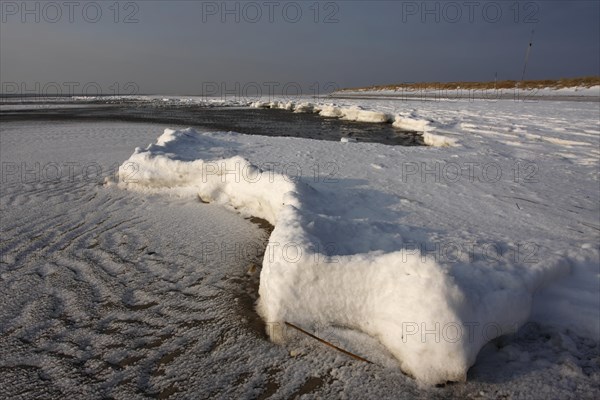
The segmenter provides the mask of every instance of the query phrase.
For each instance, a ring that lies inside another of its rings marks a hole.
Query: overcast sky
[[[531,32],[535,30],[526,79],[546,79],[599,74],[600,1],[459,1],[455,2],[387,1],[270,1],[242,2],[158,1],[113,2],[60,2],[1,2],[2,12],[0,30],[0,78],[4,93],[24,84],[27,90],[57,84],[66,91],[70,88],[99,87],[107,94],[114,90],[169,94],[200,94],[224,83],[227,90],[258,85],[264,88],[290,86],[300,82],[305,91],[310,85],[323,90],[327,84],[343,87],[422,81],[484,80],[503,79],[520,79]]]

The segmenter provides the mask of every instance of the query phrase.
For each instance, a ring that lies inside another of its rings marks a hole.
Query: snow
[[[426,145],[437,147],[443,147],[454,146],[458,144],[456,139],[443,136],[434,134],[429,132],[424,132],[422,135]]]
[[[346,96],[374,96],[379,97],[388,96],[392,97],[399,96],[415,97],[425,99],[442,99],[448,101],[454,101],[458,99],[468,100],[473,98],[488,99],[488,101],[495,101],[499,98],[506,97],[532,96],[540,98],[553,98],[558,101],[562,97],[580,98],[589,100],[600,97],[600,85],[588,87],[566,87],[557,89],[549,87],[537,89],[516,88],[510,89],[467,89],[463,88],[449,89],[417,87],[413,88],[399,88],[395,90],[389,89],[371,89],[345,90],[334,93],[335,94]]]
[[[371,110],[366,110],[359,106],[343,107],[338,107],[332,104],[316,104],[309,101],[301,101],[297,102],[291,101],[285,103],[277,101],[268,102],[260,101],[250,103],[250,107],[261,108],[268,108],[292,110],[297,113],[316,113],[323,117],[327,117],[340,118],[345,120],[361,122],[376,123],[386,123],[394,120],[393,117],[383,112]],[[410,129],[417,128],[417,130],[422,131],[426,125],[426,121],[422,121],[406,120],[406,126],[410,126]],[[399,124],[394,126],[402,127]]]
[[[384,113],[375,111],[364,110],[359,107],[341,108],[330,105],[321,108],[319,115],[326,117],[338,117],[346,120],[355,121],[375,123],[387,123],[391,117]]]
[[[0,397],[17,399],[36,398],[107,398],[166,397],[170,391],[190,393],[197,398],[213,391],[226,398],[256,397],[269,378],[268,370],[286,366],[286,352],[273,347],[253,330],[249,278],[240,282],[239,272],[260,259],[257,255],[265,246],[265,235],[259,227],[220,207],[155,196],[138,196],[130,192],[102,187],[103,179],[113,173],[136,145],[155,139],[154,129],[165,129],[159,125],[114,123],[30,122],[5,122],[1,124],[0,148],[3,170],[1,191],[0,296],[3,306],[0,311]],[[281,386],[282,391],[292,393],[303,385],[302,376],[288,378]],[[59,165],[63,173],[60,180],[47,179],[43,166]],[[28,175],[14,174],[3,168],[12,163],[27,165]],[[226,246],[233,243],[243,250],[243,257]],[[212,249],[221,245],[229,250],[226,254]],[[102,168],[98,175],[93,167],[86,176],[86,166]],[[240,379],[240,384],[231,385],[231,378]],[[238,358],[247,353],[252,362]],[[41,165],[36,176],[36,163]]]
[[[547,88],[541,89],[542,93],[547,93],[555,95],[560,95],[590,97],[600,97],[600,84],[595,86],[587,87],[568,87],[557,89],[551,88]]]
[[[404,118],[400,116],[394,119],[393,126],[405,130],[416,131],[421,132],[425,132],[429,126],[429,121],[424,120],[420,120],[409,118]]]
[[[144,124],[2,123],[2,162],[99,164],[104,168],[98,179],[66,179],[2,184],[2,313],[2,386],[10,393],[20,393],[14,382],[31,382],[30,391],[44,397],[116,397],[166,394],[171,386],[189,396],[211,393],[227,397],[257,397],[275,386],[280,397],[291,397],[317,376],[324,385],[309,395],[379,397],[556,397],[595,398],[598,376],[598,338],[600,331],[598,165],[600,132],[597,102],[415,101],[349,99],[329,101],[275,99],[268,102],[293,112],[301,102],[303,110],[353,109],[393,116],[387,123],[406,120],[440,143],[427,147],[400,147],[377,144],[252,136],[228,132],[201,132]],[[270,336],[282,345],[274,346],[253,332],[251,288],[239,288],[247,278],[248,257],[230,253],[231,247],[249,248],[264,232],[235,214],[259,216],[275,224],[260,270],[259,309]],[[354,361],[284,327],[281,321],[291,322],[374,362],[373,366]],[[439,388],[418,386],[399,372],[403,370],[424,383],[469,379],[466,383]],[[101,184],[113,165],[121,165],[119,184]],[[466,328],[455,342],[457,326]],[[3,177],[14,178],[3,164]]]
[[[367,110],[360,106],[356,105],[344,107],[331,104],[317,104],[307,101],[302,101],[298,103],[291,101],[286,102],[276,101],[267,102],[263,101],[258,101],[250,103],[250,107],[259,108],[283,109],[299,113],[315,113],[326,118],[338,118],[351,121],[370,123],[392,123],[393,126],[402,130],[417,132],[421,132],[426,145],[440,147],[453,146],[457,144],[456,139],[446,137],[434,134],[429,131],[434,129],[428,120],[407,117],[400,115],[393,115],[388,113],[375,110]]]
[[[379,157],[399,156],[408,162],[387,164],[376,174],[363,168],[373,158],[371,147],[288,142],[274,138],[262,146],[272,149],[266,157],[258,157],[254,164],[244,157],[255,155],[257,150],[243,151],[245,138],[234,134],[200,134],[192,130],[180,131],[168,130],[147,150],[139,150],[127,161],[139,165],[141,175],[135,183],[120,182],[120,186],[144,190],[166,189],[180,194],[196,194],[206,201],[214,201],[249,215],[265,218],[275,226],[262,264],[259,312],[268,325],[282,327],[286,321],[303,326],[318,324],[355,329],[378,339],[398,359],[402,370],[428,384],[464,380],[480,349],[492,338],[514,332],[529,319],[534,295],[555,279],[573,273],[573,265],[580,262],[585,277],[597,284],[587,288],[591,299],[596,293],[598,278],[598,250],[588,240],[598,236],[593,225],[576,253],[565,242],[564,212],[555,212],[542,217],[540,208],[547,212],[544,202],[558,177],[543,172],[543,184],[518,185],[518,179],[498,176],[498,172],[514,172],[516,167],[512,145],[504,137],[522,138],[519,146],[536,148],[541,140],[551,146],[587,147],[597,141],[597,133],[579,137],[579,141],[517,133],[516,137],[502,128],[487,133],[495,139],[460,150],[470,140],[462,136],[462,147],[445,154],[426,149],[398,149],[373,144]],[[259,169],[261,160],[292,160],[298,147],[315,159],[335,159],[342,178],[333,191],[321,182],[312,183]],[[454,157],[482,161],[483,155],[494,164],[493,176],[486,175],[488,187],[478,182],[451,182],[438,176],[428,185],[400,186],[390,191],[389,182],[405,183],[397,177],[409,178],[421,160],[421,182],[443,158],[448,163]],[[492,258],[459,254],[453,260],[427,257],[421,245],[444,240],[445,235],[461,247],[470,240],[484,248],[488,243],[518,255],[529,244],[535,247],[535,261],[516,256]],[[575,189],[587,199],[598,198],[587,179],[597,182],[597,165],[589,161],[597,154],[592,146],[578,169],[563,163],[563,173],[568,173]],[[555,171],[563,158],[544,159],[534,152],[532,158],[521,149],[520,160],[535,161],[538,168],[550,166]],[[412,209],[429,224],[416,229],[402,222],[402,216]],[[477,126],[464,121],[454,126],[484,134],[485,118],[479,117]],[[597,132],[591,107],[582,122],[587,125],[584,131]],[[354,185],[342,182],[350,177],[364,180],[365,189],[357,191]],[[306,102],[293,109],[308,112],[326,109]],[[498,211],[507,207],[506,198],[518,201],[510,216]],[[275,342],[286,340],[281,328],[268,331]],[[593,220],[598,206],[580,198],[587,206],[588,218]],[[597,334],[592,323],[581,328],[570,326],[582,334]],[[434,113],[427,118],[437,130],[445,125]],[[439,146],[448,145],[443,136],[434,135],[428,141]],[[360,115],[362,109],[348,106],[341,115]],[[379,203],[395,202],[405,198],[390,209],[373,207]],[[441,229],[432,219],[455,220]],[[538,229],[533,244],[528,232]],[[557,199],[570,208],[571,199]],[[467,209],[459,209],[462,201],[471,204]],[[235,156],[227,158],[231,148],[236,148]],[[346,158],[354,161],[354,166],[341,162]],[[598,302],[588,301],[583,306],[596,306]],[[394,194],[395,201],[379,193]],[[447,196],[461,201],[446,202]],[[317,157],[318,149],[328,149]],[[206,165],[215,166],[208,174]],[[526,129],[534,131],[532,122]],[[370,111],[374,115],[386,111]]]
[[[282,205],[288,203],[298,205],[293,200],[294,185],[289,179],[281,175],[262,171],[239,156],[224,159],[206,160],[199,158],[206,149],[218,149],[221,154],[229,152],[228,145],[211,138],[198,141],[196,132],[191,129],[178,131],[167,128],[156,142],[145,150],[138,149],[119,169],[120,183],[125,187],[137,187],[154,189],[167,188],[181,195],[191,192],[205,202],[214,202],[228,206],[246,215],[265,219],[274,225],[277,223]]]
[[[342,190],[325,196],[309,186],[294,185],[290,178],[260,170],[241,157],[204,160],[198,157],[208,148],[228,148],[227,144],[212,137],[207,138],[190,129],[179,131],[168,129],[146,150],[139,150],[120,167],[121,187],[154,190],[161,187],[181,195],[196,194],[204,201],[226,205],[246,215],[264,218],[276,227],[270,237],[261,275],[259,312],[266,322],[283,326],[287,320],[304,325],[318,323],[353,328],[378,338],[398,359],[403,370],[426,383],[440,383],[448,381],[463,381],[479,350],[487,341],[521,326],[527,319],[532,293],[546,276],[559,268],[558,264],[539,268],[540,273],[521,281],[508,272],[489,272],[490,278],[471,272],[474,276],[452,274],[434,261],[425,259],[419,252],[377,250],[345,255],[358,249],[393,248],[393,239],[402,245],[402,230],[389,227],[383,232],[377,227],[378,213],[369,211],[358,220],[353,220],[354,208],[346,209],[351,199]],[[449,335],[446,328],[454,330],[446,340],[427,341],[419,331],[428,328],[436,335]],[[499,330],[491,335],[478,328],[492,324]],[[328,255],[327,244],[333,244],[343,255]],[[270,334],[277,343],[285,340],[281,332],[274,330]],[[137,165],[138,173],[130,178],[130,165]],[[383,234],[391,236],[388,243],[381,243]],[[478,330],[463,334],[473,323]]]

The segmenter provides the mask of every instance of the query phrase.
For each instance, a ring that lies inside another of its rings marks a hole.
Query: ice
[[[342,119],[353,121],[376,123],[387,123],[391,117],[384,113],[370,110],[364,110],[359,107],[341,108],[330,105],[319,107],[321,109],[319,115],[326,117],[338,117]]]
[[[333,397],[349,393],[361,397],[550,397],[595,398],[598,378],[599,293],[598,108],[595,102],[435,101],[410,102],[384,99],[314,100],[270,99],[266,104],[293,111],[296,103],[313,103],[313,110],[358,108],[425,123],[422,133],[454,140],[451,146],[410,147],[187,131],[150,124],[2,122],[3,183],[1,192],[2,232],[0,342],[3,393],[50,398],[164,396],[175,390],[178,395],[250,398],[274,392],[285,398],[304,392],[310,396]],[[65,174],[60,182],[44,179],[26,182],[5,167],[26,162],[28,166],[76,163],[75,180]],[[375,363],[363,364],[282,326],[281,320],[290,321]],[[399,371],[406,371],[425,383],[461,378],[477,352],[465,384],[421,387]],[[265,233],[239,216],[259,215],[275,224],[264,257]],[[456,324],[473,328],[473,343],[451,342]],[[119,165],[127,167],[120,183],[132,191],[101,183]],[[262,323],[251,310],[258,290],[246,284],[260,277]],[[272,338],[281,340],[282,347],[263,339],[264,323]],[[93,179],[82,180],[81,166],[90,165]],[[185,97],[169,97],[169,105],[189,100]],[[250,247],[252,256],[231,251]],[[103,166],[103,173],[95,178],[95,164]],[[137,157],[136,164],[124,165],[128,157]],[[164,95],[142,101],[161,102]],[[214,104],[235,104],[215,99]],[[456,179],[456,166],[464,168]]]
[[[124,187],[152,190],[165,188],[180,195],[193,194],[205,202],[214,202],[228,206],[246,215],[265,219],[272,224],[276,224],[282,207],[286,203],[299,206],[294,198],[295,187],[290,180],[280,175],[263,171],[237,155],[231,158],[205,160],[196,157],[209,149],[217,147],[228,148],[227,144],[211,138],[202,140],[192,128],[181,131],[166,129],[156,142],[145,150],[138,149],[119,169],[120,183]],[[135,174],[131,174],[131,165],[136,165]]]
[[[248,104],[250,107],[259,108],[283,109],[299,113],[315,113],[326,118],[338,118],[350,121],[373,123],[392,123],[393,126],[403,130],[418,132],[422,133],[426,145],[442,147],[456,145],[456,139],[448,138],[440,135],[436,135],[427,131],[436,129],[429,125],[430,121],[422,119],[393,115],[382,111],[365,109],[357,105],[353,105],[344,107],[326,103],[315,103],[308,101],[294,102],[272,101],[270,102],[259,101]]]
[[[437,147],[442,147],[457,146],[457,139],[445,136],[434,134],[430,132],[424,132],[422,135],[425,144],[430,146]]]
[[[423,120],[418,120],[410,118],[404,118],[401,116],[396,116],[394,119],[393,126],[405,130],[416,131],[421,132],[425,132],[429,126],[429,121]]]
[[[424,234],[403,226],[383,222],[399,220],[404,211],[379,210],[368,206],[389,200],[380,193],[382,185],[401,174],[402,164],[383,169],[377,180],[367,179],[369,189],[360,195],[347,184],[341,183],[333,191],[279,174],[264,171],[239,155],[218,160],[205,153],[206,148],[238,148],[237,154],[245,154],[236,143],[242,137],[216,134],[204,135],[189,129],[184,131],[167,130],[156,142],[145,150],[138,150],[126,163],[139,164],[141,173],[135,183],[121,183],[122,187],[144,190],[166,190],[183,195],[198,195],[203,201],[218,202],[242,213],[267,219],[276,226],[270,237],[261,274],[259,312],[268,326],[273,340],[283,342],[286,336],[280,328],[287,321],[302,325],[320,324],[355,329],[378,339],[398,360],[403,370],[427,384],[464,380],[480,349],[492,338],[518,330],[529,318],[534,293],[558,276],[569,273],[569,257],[554,252],[533,263],[520,260],[462,260],[455,262],[433,260],[407,245]],[[474,193],[471,185],[462,183],[457,193],[469,197],[477,212],[480,224],[466,224],[463,229],[476,229],[483,234],[493,225],[481,219],[486,214],[476,198],[487,198],[490,194]],[[330,145],[319,144],[320,149],[326,148],[339,159],[349,158],[363,166],[370,157],[363,152],[369,147],[348,147],[332,149]],[[441,211],[446,184],[427,185],[428,195],[436,194],[433,203]],[[269,143],[269,147],[282,159],[290,159],[290,145],[276,146],[276,140]],[[504,191],[512,186],[510,180],[503,180],[491,193],[501,198]],[[360,176],[354,168],[340,167],[341,177]],[[306,142],[303,147],[313,153],[318,149]],[[598,255],[596,251],[587,265],[593,265]],[[508,223],[501,224],[509,231],[513,229]],[[499,165],[508,161],[495,158]],[[428,332],[435,338],[426,341]],[[198,159],[190,156],[198,150]],[[508,241],[499,246],[512,246]],[[419,156],[427,158],[422,149]],[[386,147],[379,148],[386,155]]]

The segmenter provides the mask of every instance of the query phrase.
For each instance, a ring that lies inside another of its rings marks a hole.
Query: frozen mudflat
[[[3,394],[14,398],[82,396],[292,398],[296,396],[358,398],[467,398],[595,398],[600,374],[598,349],[599,315],[598,103],[433,102],[414,104],[381,101],[349,100],[342,104],[302,105],[305,112],[325,109],[339,117],[390,115],[400,123],[422,128],[431,143],[446,147],[407,147],[171,129],[159,124],[3,122],[0,153],[3,162],[1,299],[0,376]],[[366,365],[283,326],[287,320],[373,362]],[[252,216],[269,220],[276,228],[270,234],[248,219]],[[466,329],[456,341],[455,326],[476,328],[469,343]],[[437,387],[423,384],[466,378],[466,382]],[[61,168],[62,179],[53,181],[54,164]],[[282,344],[274,344],[265,336],[265,321],[271,336]],[[252,309],[257,299],[262,321]],[[24,161],[30,174],[21,175]],[[35,162],[41,170],[35,179]]]

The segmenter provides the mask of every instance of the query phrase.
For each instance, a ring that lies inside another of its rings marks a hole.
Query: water
[[[210,107],[194,105],[159,105],[131,103],[129,104],[89,104],[85,106],[72,103],[73,107],[55,108],[44,108],[0,111],[0,117],[3,121],[18,120],[91,120],[164,123],[194,127],[202,131],[232,131],[254,135],[296,137],[321,140],[338,141],[343,137],[354,138],[358,142],[373,142],[391,145],[413,146],[424,145],[422,136],[415,132],[402,131],[389,124],[378,124],[340,120],[336,118],[325,118],[315,114],[295,113],[285,110],[259,109],[227,107]]]

